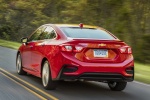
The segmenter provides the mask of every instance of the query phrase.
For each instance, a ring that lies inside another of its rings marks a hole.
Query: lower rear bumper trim
[[[77,76],[75,75],[67,75],[61,74],[60,79],[58,80],[71,79],[83,79],[89,81],[125,81],[129,82],[134,80],[134,76],[132,77],[126,77],[118,73],[84,73],[82,74]]]

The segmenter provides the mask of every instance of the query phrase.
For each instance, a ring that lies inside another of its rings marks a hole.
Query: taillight
[[[61,50],[63,51],[72,52],[73,50],[72,46],[64,45],[66,46],[61,46]]]
[[[78,46],[68,45],[62,45],[61,48],[62,51],[71,52],[80,52],[84,49],[83,48],[82,46]]]
[[[132,52],[132,51],[131,47],[127,46],[125,46],[120,48],[119,49],[120,53],[124,53],[131,54]]]
[[[130,46],[128,49],[128,53],[132,53],[132,50]]]
[[[74,52],[81,52],[83,49],[83,47],[79,46],[75,46]]]

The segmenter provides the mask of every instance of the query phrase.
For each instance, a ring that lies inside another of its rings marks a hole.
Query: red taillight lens
[[[124,53],[131,54],[132,52],[132,51],[131,47],[127,46],[125,46],[120,48],[119,49],[120,53]]]
[[[81,28],[83,28],[83,23],[80,23],[79,26]]]
[[[74,52],[81,52],[83,49],[83,47],[79,46],[75,46]]]
[[[84,49],[83,48],[82,46],[78,46],[68,45],[63,45],[62,47],[61,45],[61,49],[62,51],[71,52],[80,52]]]
[[[128,51],[128,53],[132,53],[132,50],[129,46]]]
[[[119,49],[121,53],[126,53],[126,47],[123,47]]]

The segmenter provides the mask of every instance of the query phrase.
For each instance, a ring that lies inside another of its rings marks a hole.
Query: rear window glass
[[[82,29],[78,27],[61,27],[61,29],[65,34],[67,37],[75,38],[79,38],[94,39],[102,39],[115,40],[115,37],[114,37],[107,32],[106,31],[94,28],[82,28]]]

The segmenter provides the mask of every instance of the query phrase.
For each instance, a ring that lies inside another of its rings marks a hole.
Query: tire
[[[108,84],[109,88],[113,91],[121,91],[125,89],[127,84],[127,82],[108,82]]]
[[[42,81],[43,87],[47,90],[52,90],[56,89],[57,85],[57,81],[53,81],[51,75],[50,66],[48,62],[49,61],[45,61],[42,67]]]
[[[24,71],[22,66],[22,62],[21,55],[19,53],[17,56],[16,65],[16,69],[18,74],[21,75],[26,75],[28,73]]]

